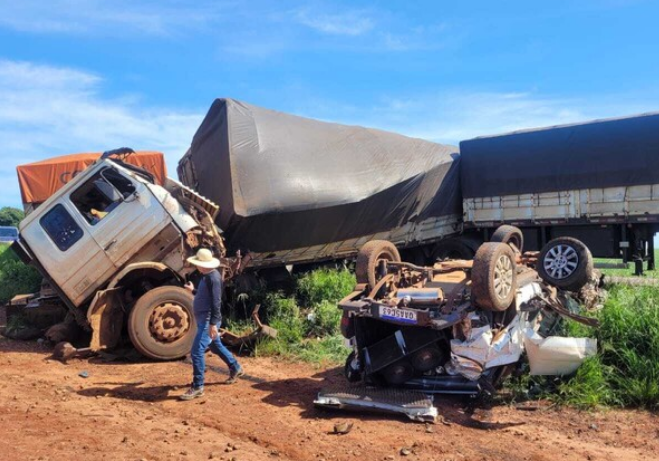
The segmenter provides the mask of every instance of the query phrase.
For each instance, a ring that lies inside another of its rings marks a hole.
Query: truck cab
[[[69,182],[24,219],[20,226],[20,238],[15,246],[22,257],[36,266],[53,287],[62,303],[66,305],[79,326],[92,333],[91,348],[97,350],[114,347],[122,341],[122,331],[127,331],[131,342],[142,354],[155,359],[174,359],[186,354],[194,336],[195,324],[192,318],[192,296],[181,287],[192,269],[184,261],[202,247],[208,248],[229,267],[237,268],[235,261],[226,261],[224,246],[213,219],[218,210],[217,206],[168,177],[162,186],[155,183],[148,172],[105,155]]]

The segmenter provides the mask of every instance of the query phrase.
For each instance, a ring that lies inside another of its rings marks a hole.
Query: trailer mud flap
[[[438,414],[437,408],[433,404],[432,398],[422,393],[413,391],[396,389],[382,389],[368,388],[364,386],[339,386],[321,390],[314,403],[317,407],[355,411],[365,411],[389,414],[403,414],[413,421],[422,422],[436,422]]]
[[[111,289],[97,292],[90,306],[87,316],[89,322],[92,329],[92,337],[90,345],[90,349],[95,352],[100,350],[114,348],[118,343],[120,338],[123,323],[124,313],[119,293],[120,289]]]

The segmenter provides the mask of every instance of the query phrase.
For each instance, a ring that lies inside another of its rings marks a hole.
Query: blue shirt
[[[198,323],[209,321],[209,325],[218,325],[221,321],[221,308],[222,282],[220,274],[217,270],[216,270],[202,276],[195,294],[193,306],[194,316]]]

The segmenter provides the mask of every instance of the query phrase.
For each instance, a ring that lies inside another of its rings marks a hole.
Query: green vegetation
[[[0,304],[4,304],[17,294],[37,292],[40,285],[41,277],[35,269],[22,263],[10,249],[8,245],[0,244]]]
[[[20,222],[24,217],[24,213],[19,209],[11,207],[2,207],[0,210],[0,226],[10,226],[17,227]]]
[[[274,355],[319,364],[330,365],[341,363],[348,354],[339,331],[341,312],[337,306],[337,302],[352,291],[355,284],[354,276],[346,270],[333,270],[321,269],[303,275],[297,278],[294,289],[290,293],[276,292],[263,295],[261,300],[263,317],[269,325],[278,330],[277,339],[267,339],[258,344],[255,353],[259,355]],[[240,322],[230,322],[232,327]],[[254,299],[260,296],[256,293]]]
[[[567,404],[579,407],[610,406],[644,408],[654,410],[659,409],[659,287],[633,287],[621,285],[608,286],[608,295],[603,308],[594,314],[601,322],[601,326],[595,330],[571,321],[565,323],[565,335],[581,337],[596,337],[598,341],[598,355],[587,360],[573,376],[563,378],[523,376],[509,383],[509,388],[515,397],[547,398],[561,404]]]

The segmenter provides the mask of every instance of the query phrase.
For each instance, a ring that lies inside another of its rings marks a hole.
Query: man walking
[[[200,249],[195,256],[188,258],[187,261],[195,266],[202,275],[202,277],[196,290],[191,282],[185,283],[185,288],[195,294],[193,307],[194,315],[197,326],[197,333],[192,345],[191,356],[193,367],[193,380],[191,388],[184,394],[180,396],[180,400],[191,400],[204,395],[205,352],[208,347],[226,363],[229,368],[230,374],[226,384],[233,384],[245,372],[230,351],[223,345],[220,338],[219,329],[221,322],[221,314],[222,278],[217,269],[220,265],[220,261],[212,256],[211,250],[205,249]]]

